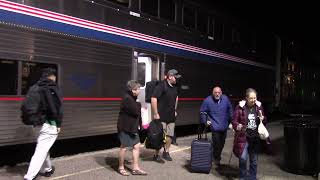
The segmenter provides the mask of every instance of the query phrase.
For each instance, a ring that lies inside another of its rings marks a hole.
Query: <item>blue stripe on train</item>
[[[0,10],[0,20],[5,22],[23,25],[30,27],[59,32],[86,38],[90,38],[118,44],[151,50],[189,58],[202,60],[211,62],[227,64],[234,64],[234,62],[211,56],[201,54],[179,49],[143,41],[121,36],[85,28],[53,21],[31,16],[8,11],[4,10]],[[243,63],[237,63],[237,65],[242,64]]]

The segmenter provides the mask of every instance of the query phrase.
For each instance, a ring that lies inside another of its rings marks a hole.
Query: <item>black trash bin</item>
[[[297,119],[289,120],[284,122],[284,136],[285,140],[284,147],[284,168],[289,172],[296,174],[313,175],[319,172],[320,146],[320,126],[319,121],[309,118],[310,119],[304,118],[295,118]]]

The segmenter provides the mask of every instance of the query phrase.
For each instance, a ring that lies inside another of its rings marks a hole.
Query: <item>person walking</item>
[[[240,180],[257,180],[257,156],[258,146],[260,142],[258,131],[258,127],[260,123],[266,124],[266,120],[261,102],[257,101],[257,91],[249,87],[246,91],[246,96],[245,100],[240,101],[236,107],[234,113],[232,122],[233,128],[235,131],[235,135],[233,149],[234,154],[239,158],[239,174]],[[248,171],[247,169],[247,164],[248,158],[250,163]]]
[[[54,173],[55,169],[50,160],[49,150],[53,145],[57,138],[61,130],[62,118],[63,111],[62,108],[62,96],[56,82],[56,70],[52,68],[47,68],[43,70],[42,75],[39,81],[34,85],[39,87],[39,91],[40,103],[36,105],[40,111],[38,116],[44,118],[44,122],[42,125],[37,141],[37,143],[34,154],[31,159],[27,173],[24,177],[25,180],[31,180],[35,179],[39,175],[50,177]]]
[[[231,121],[233,113],[233,109],[229,99],[226,95],[222,94],[222,91],[220,87],[217,86],[212,89],[212,95],[208,96],[203,102],[200,109],[201,118],[201,122],[210,126],[212,132],[213,152],[213,160],[216,165],[220,166],[221,157],[221,153],[225,144],[226,134],[227,136],[227,130]]]
[[[140,169],[139,162],[140,144],[139,131],[139,127],[142,128],[141,115],[141,104],[136,101],[140,91],[140,85],[136,80],[131,80],[127,82],[127,90],[121,102],[120,109],[117,126],[118,130],[118,136],[121,144],[119,151],[119,164],[118,171],[121,175],[125,176],[129,176],[129,173],[125,170],[124,161],[126,149],[128,147],[133,147],[132,153],[133,159],[133,164],[132,175],[147,175],[147,172]]]
[[[177,70],[172,69],[167,72],[165,80],[158,84],[155,89],[152,95],[151,100],[151,105],[152,107],[154,120],[158,120],[162,122],[164,132],[166,136],[166,142],[164,148],[163,154],[163,158],[168,161],[173,161],[169,153],[170,146],[172,142],[172,137],[174,136],[175,124],[177,113],[176,111],[178,102],[178,91],[176,85],[177,79],[181,77]],[[159,150],[156,150],[153,160],[160,163],[164,163],[164,162],[159,155]]]

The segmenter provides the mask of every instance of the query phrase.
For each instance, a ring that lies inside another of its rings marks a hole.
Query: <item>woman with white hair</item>
[[[147,175],[146,171],[141,170],[138,163],[139,157],[140,140],[138,132],[139,130],[139,125],[141,128],[141,104],[136,101],[140,91],[140,84],[134,80],[130,80],[127,84],[127,90],[123,98],[121,103],[118,121],[117,127],[118,129],[118,136],[121,143],[120,147],[119,156],[119,164],[118,171],[122,176],[127,176],[130,174],[125,170],[124,163],[125,153],[127,147],[133,147],[132,154],[133,158],[133,162],[132,175]]]
[[[234,154],[239,158],[240,180],[245,179],[256,180],[257,170],[257,152],[258,146],[260,142],[260,137],[258,131],[258,127],[260,123],[266,124],[266,120],[262,106],[261,102],[257,100],[257,91],[251,88],[246,89],[246,96],[245,100],[240,101],[236,107],[233,116],[232,124],[235,131],[235,134],[233,150]],[[248,158],[250,163],[248,171],[247,169],[247,164]]]

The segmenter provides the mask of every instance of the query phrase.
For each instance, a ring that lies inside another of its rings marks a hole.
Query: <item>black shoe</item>
[[[154,155],[153,158],[154,161],[160,163],[164,163],[166,162],[162,159],[161,158],[159,155]]]
[[[172,157],[171,159],[169,152],[163,152],[163,159],[167,160],[168,161],[172,161]]]
[[[49,177],[55,172],[55,168],[53,165],[51,171],[46,172],[42,173],[40,172],[39,174],[40,176]]]

